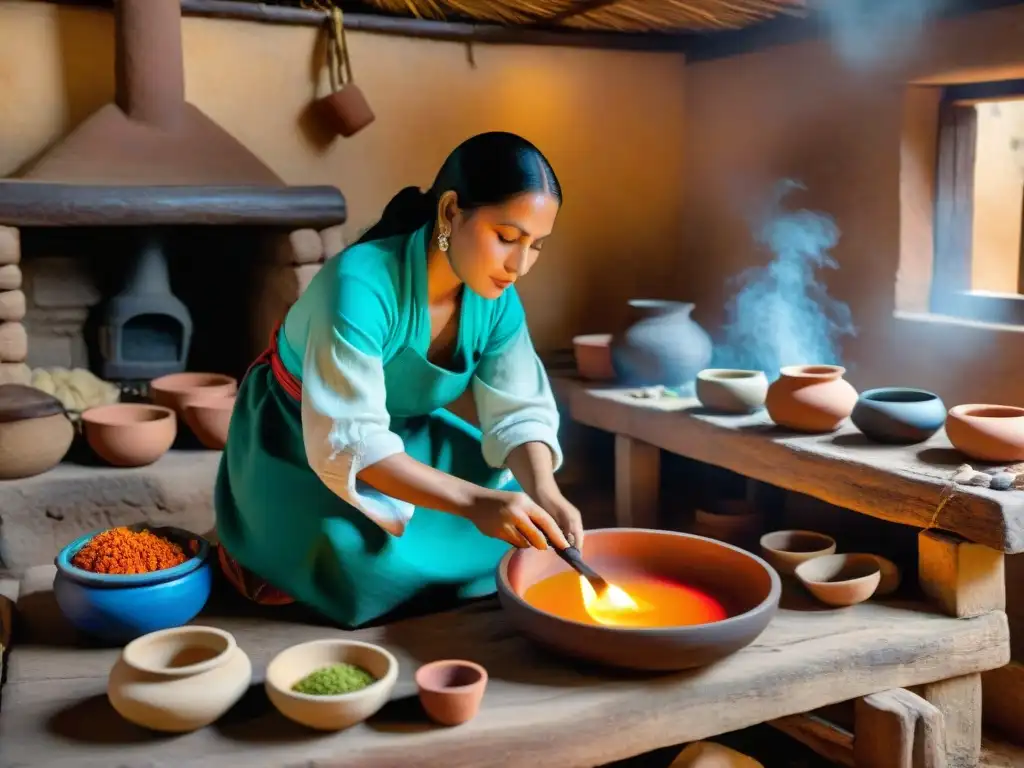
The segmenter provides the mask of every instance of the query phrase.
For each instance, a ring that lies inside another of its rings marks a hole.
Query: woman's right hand
[[[524,492],[491,491],[475,499],[465,516],[485,535],[505,541],[519,548],[533,547],[539,549],[548,549],[548,542],[561,550],[569,546],[565,536],[554,519]]]

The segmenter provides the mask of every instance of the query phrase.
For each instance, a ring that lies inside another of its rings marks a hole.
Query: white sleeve
[[[390,534],[400,537],[413,514],[414,505],[385,495],[357,478],[359,471],[389,456],[405,451],[402,439],[389,429],[390,417],[387,410],[383,366],[381,359],[358,350],[336,331],[324,329],[321,334],[327,338],[314,338],[313,333],[308,341],[303,370],[302,420],[305,451],[311,468],[334,493],[359,510]]]
[[[525,324],[499,353],[483,356],[472,382],[473,394],[483,434],[482,448],[485,461],[494,468],[503,468],[510,452],[517,447],[528,442],[542,442],[551,448],[555,470],[561,466],[564,457],[557,436],[560,418],[545,369],[534,349]]]

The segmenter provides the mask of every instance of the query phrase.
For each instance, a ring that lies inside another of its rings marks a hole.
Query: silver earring
[[[439,249],[443,252],[448,252],[450,245],[448,228],[442,228],[437,239]]]

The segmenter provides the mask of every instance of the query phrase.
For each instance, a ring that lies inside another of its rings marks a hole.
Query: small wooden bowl
[[[795,569],[796,576],[817,599],[826,604],[838,607],[852,606],[868,599],[875,593],[879,586],[881,578],[881,569],[878,560],[874,555],[864,554],[832,554],[806,561]]]
[[[836,541],[831,537],[821,533],[805,530],[782,530],[765,534],[760,540],[761,555],[782,575],[792,576],[798,566],[805,562],[815,558],[834,554],[836,550]]]

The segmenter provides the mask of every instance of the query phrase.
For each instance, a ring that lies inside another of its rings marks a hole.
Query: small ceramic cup
[[[452,726],[461,724],[475,717],[479,710],[488,680],[487,671],[480,665],[470,661],[460,660],[440,660],[423,665],[416,671],[415,678],[421,704],[430,718],[441,725]]]
[[[881,578],[881,569],[877,557],[869,554],[832,554],[808,560],[795,568],[795,575],[817,599],[826,604],[837,607],[851,606],[869,599],[878,589]]]
[[[753,412],[764,406],[769,384],[764,371],[735,369],[704,369],[697,374],[696,385],[696,395],[701,404],[709,410],[724,413],[746,414]]]
[[[614,380],[615,376],[610,350],[611,334],[588,334],[573,337],[574,354],[577,370],[580,376],[586,379],[600,381]]]
[[[830,536],[812,531],[802,530],[781,530],[765,534],[760,540],[761,555],[783,576],[792,576],[799,565],[814,558],[834,554],[836,550],[836,541]]]

